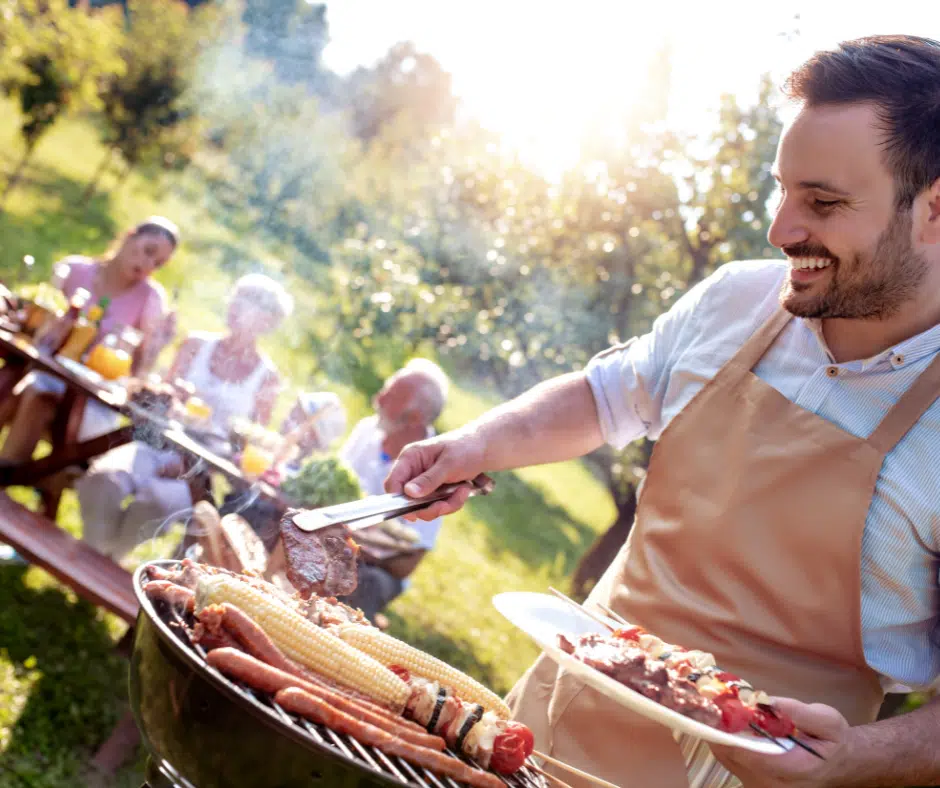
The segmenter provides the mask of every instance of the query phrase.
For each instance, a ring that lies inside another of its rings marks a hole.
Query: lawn
[[[448,518],[437,548],[421,565],[410,589],[391,606],[390,617],[394,633],[458,665],[500,691],[508,689],[537,653],[534,647],[497,614],[488,601],[494,593],[507,590],[544,590],[549,585],[562,586],[581,553],[613,517],[613,508],[603,488],[580,463],[564,463],[497,475],[497,489],[490,497],[472,500],[465,510]],[[126,707],[126,664],[110,650],[125,629],[119,621],[82,602],[39,569],[0,565],[0,788],[62,788],[91,783],[83,765]],[[153,212],[164,213],[181,223],[185,246],[160,277],[174,297],[182,329],[214,329],[231,280],[231,260],[271,259],[269,252],[214,222],[199,200],[200,187],[191,173],[155,181],[133,173],[117,192],[108,191],[115,181],[105,178],[102,192],[86,202],[80,196],[102,153],[91,126],[78,118],[59,123],[40,143],[24,184],[13,193],[0,220],[0,278],[9,283],[46,276],[53,261],[67,253],[101,251],[115,231]],[[281,370],[290,370],[291,391],[323,382],[297,334],[282,333],[266,344]],[[441,421],[446,429],[463,423],[495,403],[490,396],[458,381]],[[7,171],[19,152],[10,104],[0,104],[0,171]],[[317,296],[299,284],[293,290],[299,302],[294,326],[309,327]],[[78,535],[82,529],[74,497],[67,493],[60,516],[61,525]],[[350,424],[367,410],[367,400],[358,392],[335,386],[349,408]],[[116,786],[139,786],[143,775],[141,755],[112,782]],[[166,540],[135,553],[136,560],[169,548]],[[37,260],[31,272],[20,262],[27,253]],[[31,503],[30,491],[16,490],[17,499]]]

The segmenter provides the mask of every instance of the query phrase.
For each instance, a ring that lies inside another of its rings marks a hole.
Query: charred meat
[[[321,596],[345,596],[352,593],[358,585],[358,573],[357,564],[359,549],[347,527],[342,524],[331,525],[312,532],[306,532],[298,528],[292,520],[297,510],[289,510],[281,521],[280,530],[287,561],[287,577],[302,597],[308,598],[313,594]]]

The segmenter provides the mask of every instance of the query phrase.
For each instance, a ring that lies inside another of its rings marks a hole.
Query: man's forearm
[[[903,788],[907,786],[927,786],[940,785],[940,699],[936,699],[914,712],[852,729],[849,755],[841,772],[830,784],[844,788]]]
[[[594,398],[584,373],[571,373],[540,384],[522,395],[492,410],[468,426],[484,438],[485,444],[486,469],[494,471],[567,460],[584,455],[600,447],[603,441]]]

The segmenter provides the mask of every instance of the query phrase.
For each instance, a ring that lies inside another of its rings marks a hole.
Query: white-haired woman
[[[276,368],[258,347],[258,339],[277,328],[290,314],[294,303],[284,288],[273,280],[257,273],[240,278],[234,288],[227,309],[227,332],[220,335],[192,334],[183,341],[171,367],[169,379],[183,378],[193,385],[196,395],[212,409],[212,425],[223,435],[232,419],[240,417],[267,424],[281,385]],[[179,478],[183,463],[177,455],[137,441],[114,450],[95,460],[87,474],[75,483],[82,509],[84,539],[106,555],[119,559],[144,540],[149,539],[163,523],[174,518],[184,519],[194,503],[188,482]],[[133,501],[125,507],[123,501],[133,495]]]

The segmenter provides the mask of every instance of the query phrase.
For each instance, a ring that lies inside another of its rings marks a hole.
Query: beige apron
[[[940,386],[940,355],[891,409],[869,439],[858,438],[793,403],[751,371],[789,321],[791,315],[780,308],[670,423],[654,449],[631,536],[590,596],[670,643],[712,652],[721,668],[738,674],[771,694],[834,705],[854,726],[874,720],[884,695],[878,677],[867,665],[861,644],[860,569],[862,532],[883,459],[937,397]],[[668,788],[689,784],[681,751],[670,730],[642,718],[585,686],[543,654],[509,694],[516,717],[533,728],[538,748],[625,788]]]

